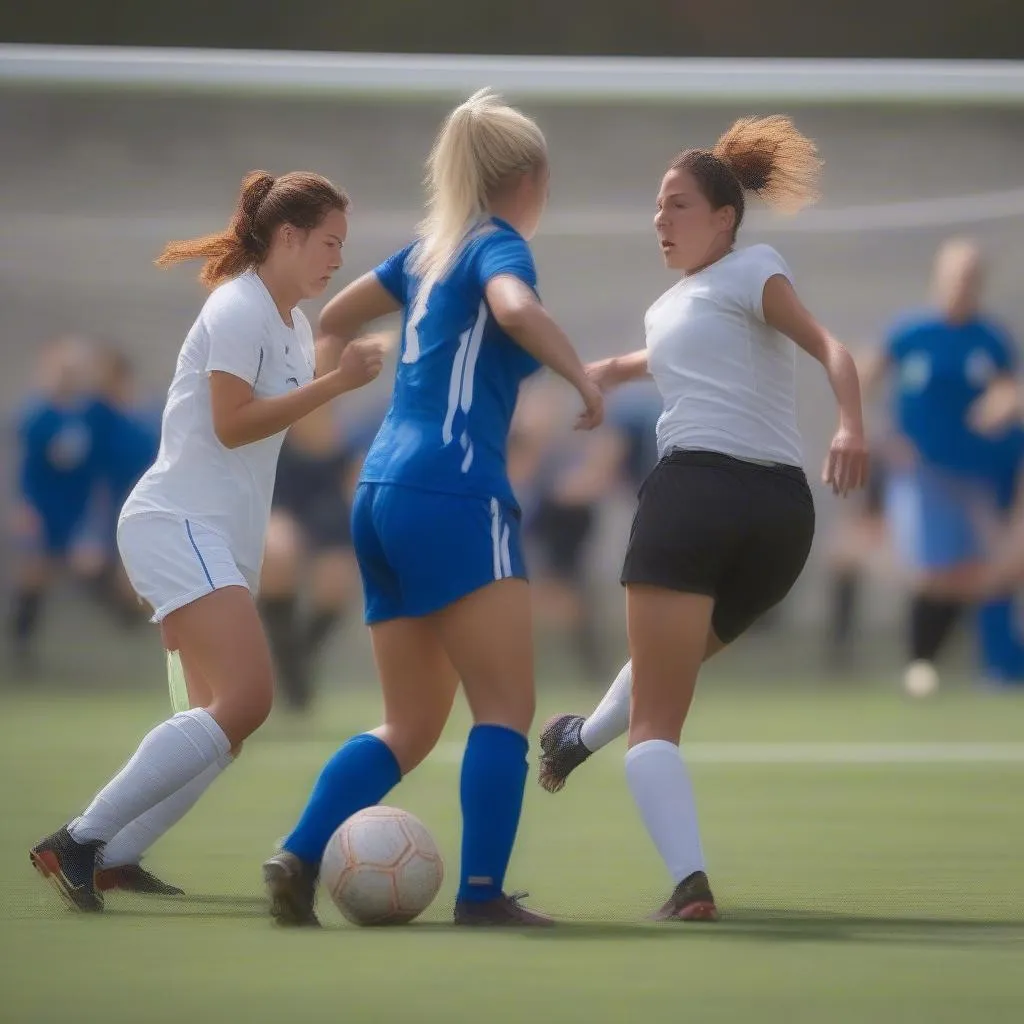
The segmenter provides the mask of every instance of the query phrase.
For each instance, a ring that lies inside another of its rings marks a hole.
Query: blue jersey
[[[520,383],[539,368],[540,363],[504,332],[492,316],[485,299],[485,286],[498,275],[513,275],[535,290],[537,274],[527,242],[507,223],[493,217],[473,230],[466,238],[447,273],[424,294],[410,268],[413,245],[401,250],[378,267],[375,273],[383,286],[404,307],[401,352],[390,407],[363,464],[362,482],[400,484],[431,491],[498,500],[516,506],[506,469],[506,443]]]
[[[932,313],[904,320],[891,331],[886,350],[894,372],[894,418],[899,429],[926,461],[947,471],[969,475],[984,475],[1015,459],[1020,450],[1019,430],[1008,431],[1002,438],[989,439],[974,432],[967,421],[970,408],[997,376],[1013,371],[1015,361],[1011,341],[1003,330],[988,320],[975,319],[963,324],[950,324]]]
[[[101,472],[117,507],[115,515],[131,490],[157,457],[160,439],[160,418],[147,408],[122,409],[102,401],[98,405],[103,425],[101,459]]]
[[[58,406],[40,400],[29,406],[20,419],[18,432],[21,449],[19,484],[22,495],[39,514],[55,538],[64,539],[84,514],[94,487],[103,471],[105,442],[104,415],[99,403],[89,398],[69,407]]]

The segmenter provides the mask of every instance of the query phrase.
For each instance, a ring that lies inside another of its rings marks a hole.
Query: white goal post
[[[449,98],[466,95],[485,85],[518,97],[600,102],[659,101],[677,104],[761,100],[813,104],[914,103],[1024,106],[1024,62],[778,59],[730,59],[404,55],[195,49],[94,47],[2,44],[0,48],[0,88],[21,86],[115,88],[318,96],[334,95]]]

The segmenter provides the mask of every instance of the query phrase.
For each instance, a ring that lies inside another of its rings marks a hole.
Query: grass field
[[[688,733],[710,872],[725,918],[718,926],[650,925],[641,918],[664,898],[668,883],[627,796],[618,745],[585,765],[561,795],[549,796],[532,781],[508,886],[530,888],[532,903],[565,919],[559,929],[527,934],[465,933],[448,926],[458,852],[457,759],[466,721],[461,711],[444,746],[390,798],[420,815],[437,834],[449,864],[445,890],[423,920],[400,930],[358,930],[330,910],[322,933],[280,933],[265,919],[258,865],[291,823],[320,765],[340,738],[374,723],[378,704],[371,690],[330,701],[308,722],[274,718],[207,798],[153,853],[150,865],[191,893],[178,901],[112,896],[102,917],[73,917],[31,872],[25,854],[31,842],[73,814],[167,710],[158,684],[145,697],[5,694],[0,702],[3,829],[0,838],[0,1020],[14,1022],[343,1021],[347,1022],[594,1021],[910,1022],[1021,1021],[1024,1014],[1024,695],[952,690],[919,705],[881,687],[759,687],[718,680],[701,692]],[[539,715],[590,705],[593,695],[567,689],[544,697]]]

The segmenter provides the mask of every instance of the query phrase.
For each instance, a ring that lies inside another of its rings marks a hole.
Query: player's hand
[[[992,384],[973,404],[968,411],[968,425],[977,433],[988,436],[998,435],[1022,418],[1021,397],[1016,380],[1005,379]]]
[[[388,346],[389,336],[382,334],[373,334],[356,339],[348,343],[343,349],[339,360],[338,369],[342,391],[348,391],[361,387],[375,379],[382,369],[385,352]]]
[[[584,430],[591,430],[600,425],[604,417],[604,399],[601,390],[588,375],[578,388],[585,407],[576,420],[575,429]]]
[[[834,494],[844,496],[851,491],[859,489],[866,483],[869,463],[869,453],[863,434],[841,427],[833,437],[825,464],[822,478],[824,483],[832,488]]]
[[[614,357],[590,363],[586,367],[587,377],[603,392],[610,391],[621,383],[619,372],[618,360]]]

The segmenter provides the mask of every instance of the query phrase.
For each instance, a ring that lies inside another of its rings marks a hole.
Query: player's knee
[[[259,687],[255,686],[248,690],[240,689],[238,692],[222,696],[212,702],[209,708],[211,714],[221,727],[230,742],[232,751],[240,750],[244,740],[253,734],[268,719],[272,705],[272,692],[270,687]]]
[[[532,685],[524,684],[498,687],[481,699],[478,695],[473,702],[474,720],[478,723],[498,724],[526,735],[530,732],[536,708],[535,692]]]
[[[444,722],[436,723],[427,718],[422,718],[416,722],[402,723],[387,723],[373,732],[388,745],[398,762],[403,776],[415,769],[432,752],[440,737]]]

